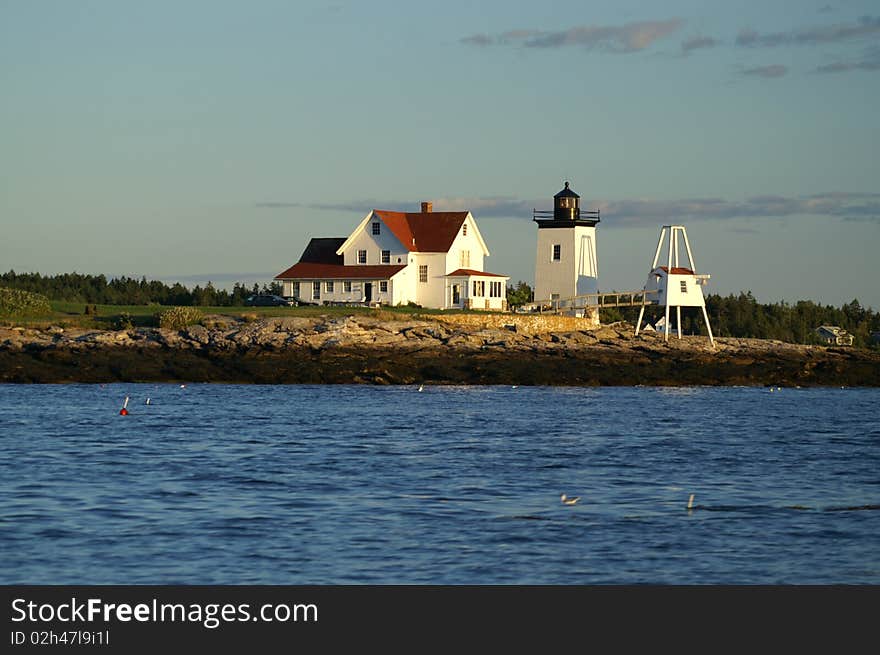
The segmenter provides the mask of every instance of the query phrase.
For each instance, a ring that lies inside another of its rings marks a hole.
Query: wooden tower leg
[[[670,307],[667,303],[665,310],[664,331],[664,341],[668,341],[670,330]]]
[[[641,306],[635,330],[635,336],[638,336],[645,309],[645,303],[643,302],[642,306]]]
[[[706,309],[704,304],[701,308],[704,319],[707,329],[711,345],[715,349],[715,344]]]
[[[681,307],[676,305],[677,325],[677,330],[678,338],[681,339],[682,337],[681,310]]]

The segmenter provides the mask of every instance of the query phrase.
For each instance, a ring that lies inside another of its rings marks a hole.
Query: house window
[[[554,244],[552,247],[552,261],[561,261],[561,244]]]
[[[485,281],[474,281],[473,286],[473,293],[474,297],[481,297],[485,295]]]
[[[490,284],[490,297],[494,298],[498,298],[502,297],[502,283],[499,281],[491,281]]]
[[[428,265],[419,265],[419,281],[422,283],[428,283]]]
[[[383,280],[379,282],[379,291],[382,293],[387,293],[388,291],[388,281]]]
[[[462,227],[462,236],[467,236],[467,225],[465,222]]]
[[[293,293],[294,297],[298,298],[300,295],[300,283],[297,281],[293,283]]]
[[[326,281],[325,285],[325,289],[327,293],[333,293],[334,291],[334,281],[330,280],[332,281]]]
[[[316,280],[317,281],[313,281],[312,299],[316,300],[320,299],[320,281]]]
[[[349,280],[347,280],[343,282],[343,291],[346,293],[350,293],[352,290],[352,282]]]
[[[372,223],[372,234],[375,235],[380,235],[381,231],[380,224],[381,223],[376,222]]]
[[[390,250],[382,250],[381,253],[381,263],[384,264],[390,264]]]
[[[358,264],[366,264],[367,262],[367,251],[365,250],[358,250],[357,253],[357,260]]]
[[[687,293],[687,284],[686,280],[681,280],[680,283],[680,289],[681,293]]]
[[[465,268],[470,268],[470,250],[460,250],[460,267]]]

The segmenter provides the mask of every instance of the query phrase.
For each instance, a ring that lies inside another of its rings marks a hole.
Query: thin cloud
[[[701,36],[695,36],[681,42],[682,55],[689,55],[693,50],[712,48],[719,44],[718,40],[711,37]]]
[[[867,51],[861,59],[850,60],[846,61],[839,61],[816,67],[815,72],[828,74],[839,73],[854,71],[870,71],[868,72],[880,71],[880,47]]]
[[[557,31],[548,31],[533,29],[523,29],[504,32],[496,35],[478,34],[461,38],[460,43],[480,47],[501,46],[544,49],[574,46],[590,51],[617,53],[629,53],[641,51],[678,30],[684,24],[680,18],[661,21],[639,21],[617,26],[579,26]]]
[[[773,218],[802,215],[824,216],[851,220],[880,221],[880,193],[829,192],[805,196],[791,197],[769,195],[757,196],[741,201],[733,201],[720,198],[695,198],[671,200],[627,199],[584,203],[584,209],[599,209],[604,221],[623,226],[653,225],[657,223],[687,220],[719,220],[749,218]],[[548,198],[525,200],[502,196],[492,197],[454,197],[432,199],[434,211],[470,211],[478,218],[510,218],[531,219],[533,208],[549,208]],[[383,209],[399,211],[418,211],[420,206],[417,200],[391,200],[377,201],[373,199],[339,204],[276,202],[257,203],[257,207],[276,208],[298,207],[315,210],[350,211],[363,216],[371,209]]]
[[[532,209],[540,204],[546,204],[546,201],[541,201],[536,204],[508,197],[485,197],[479,198],[452,197],[432,200],[433,211],[470,211],[476,215],[488,217],[506,217],[531,215]],[[420,201],[383,200],[369,199],[342,203],[303,203],[280,201],[257,202],[256,207],[266,209],[277,209],[300,208],[324,211],[347,211],[364,214],[373,209],[407,212],[420,212]]]
[[[738,47],[776,47],[786,45],[817,45],[850,41],[872,37],[880,34],[880,17],[868,16],[862,16],[855,22],[813,27],[789,32],[760,33],[752,29],[744,29],[739,32],[735,42]]]
[[[460,39],[460,42],[467,45],[478,46],[482,47],[494,45],[494,38],[486,34],[477,34]]]
[[[701,198],[664,201],[646,200],[625,200],[600,203],[597,208],[610,220],[622,225],[652,224],[665,221],[696,220],[721,220],[747,218],[776,218],[801,215],[825,216],[853,220],[880,221],[880,193],[858,193],[833,192],[799,197],[758,196],[742,201],[731,201],[718,198]]]
[[[740,72],[742,75],[749,76],[767,78],[778,78],[787,74],[788,70],[786,66],[777,64],[746,69]]]

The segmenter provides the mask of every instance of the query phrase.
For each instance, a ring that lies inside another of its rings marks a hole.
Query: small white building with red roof
[[[509,277],[484,271],[483,262],[489,251],[471,212],[433,212],[431,202],[422,202],[420,212],[370,211],[348,237],[311,239],[299,261],[276,277],[283,285],[282,294],[304,303],[323,304],[361,304],[404,305],[412,303],[428,308],[507,310],[506,288]]]

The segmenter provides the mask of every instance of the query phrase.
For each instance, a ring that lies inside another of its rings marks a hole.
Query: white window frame
[[[485,280],[473,280],[473,297],[485,297]]]
[[[419,265],[419,283],[428,283],[428,265]]]
[[[347,280],[343,281],[343,289],[344,293],[351,293],[352,291],[352,281],[350,280]]]
[[[378,222],[373,222],[372,225],[372,235],[380,235],[381,233],[381,224]]]
[[[329,280],[325,281],[325,291],[328,293],[333,293],[334,291],[334,281],[332,280]]]
[[[357,262],[359,265],[363,265],[367,264],[367,250],[363,249],[357,251]]]
[[[553,244],[551,248],[551,261],[561,261],[561,244]]]
[[[382,250],[381,253],[380,260],[382,264],[390,264],[391,255],[390,254],[390,250]]]
[[[388,281],[386,280],[383,280],[379,281],[379,292],[382,293],[387,293],[388,291]]]
[[[501,281],[490,281],[490,298],[502,298],[502,285]]]
[[[460,268],[470,268],[470,251],[464,249],[460,251]]]
[[[321,296],[320,289],[321,285],[320,284],[320,280],[314,280],[312,286],[312,300],[319,300]]]

